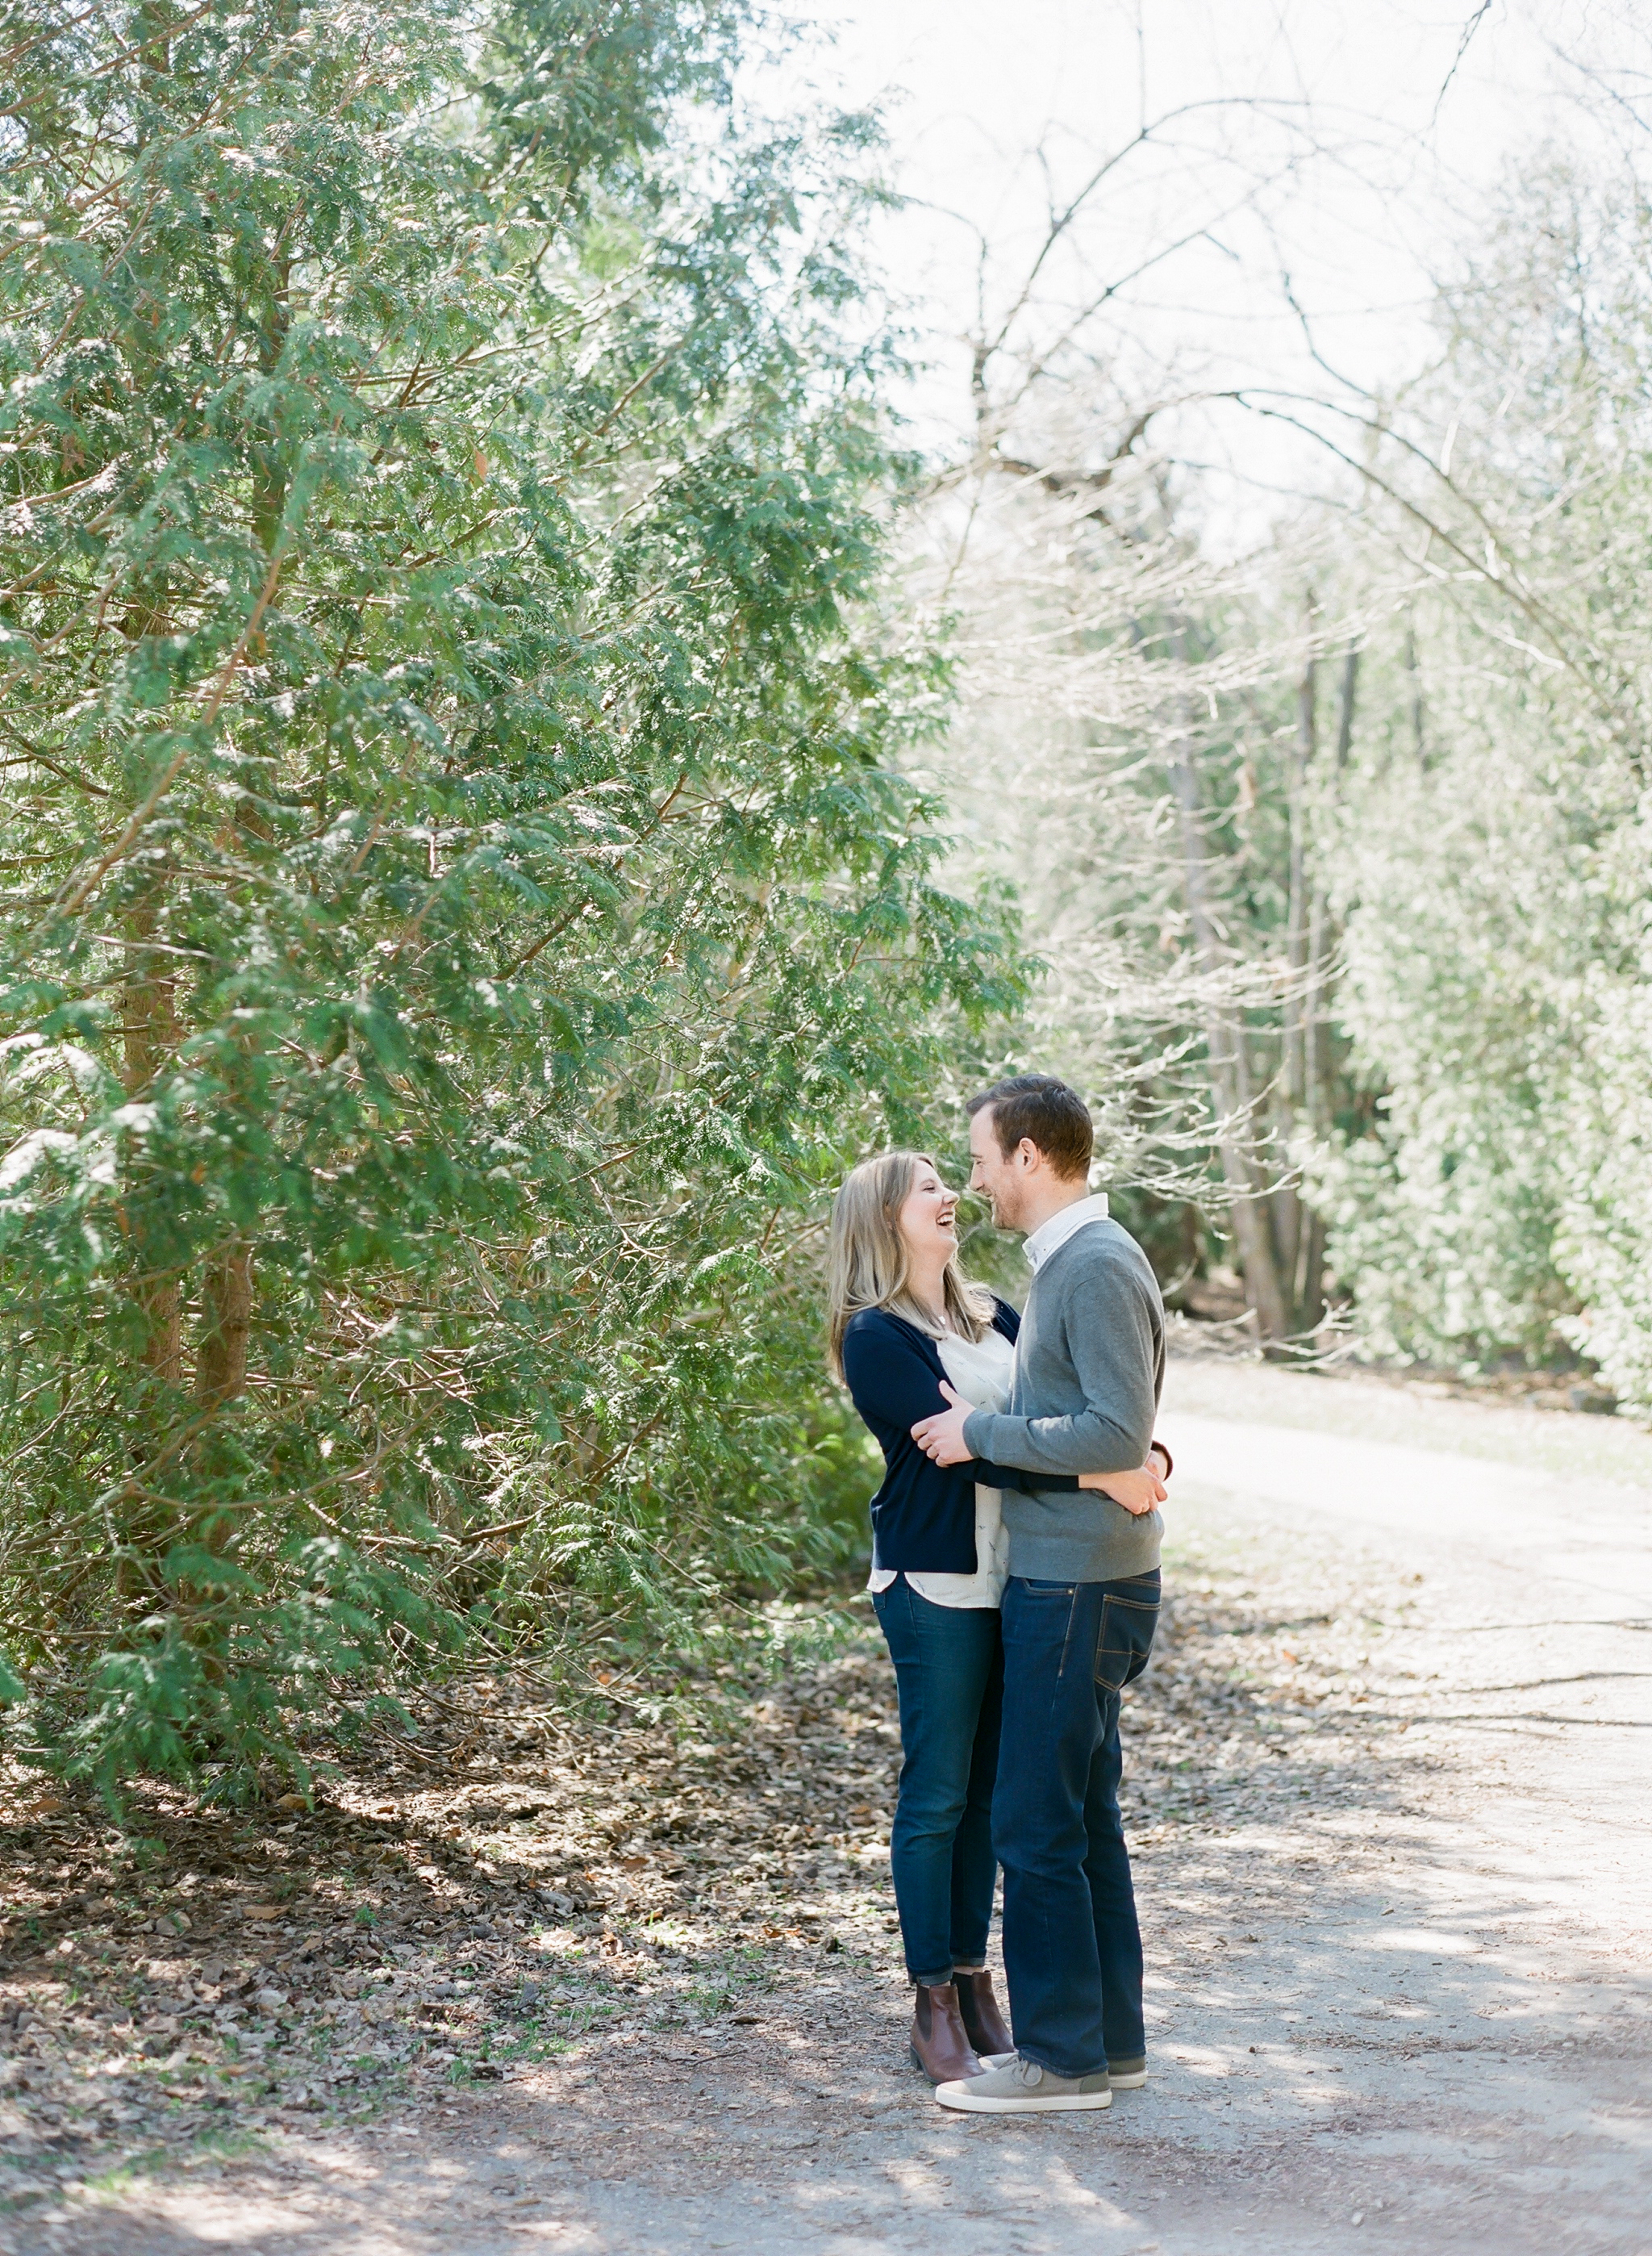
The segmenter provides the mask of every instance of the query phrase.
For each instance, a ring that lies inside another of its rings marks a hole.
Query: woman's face
[[[938,1254],[949,1255],[956,1248],[955,1215],[959,1195],[946,1186],[932,1166],[926,1161],[921,1164],[896,1218],[900,1234],[910,1253],[924,1267],[933,1266]]]

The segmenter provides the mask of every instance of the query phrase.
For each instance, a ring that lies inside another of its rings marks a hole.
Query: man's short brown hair
[[[1087,1176],[1093,1152],[1093,1127],[1088,1109],[1076,1091],[1057,1077],[1037,1075],[1021,1075],[1005,1080],[970,1099],[965,1108],[971,1117],[988,1106],[994,1108],[993,1128],[1002,1154],[1009,1157],[1023,1139],[1030,1139],[1062,1180]]]

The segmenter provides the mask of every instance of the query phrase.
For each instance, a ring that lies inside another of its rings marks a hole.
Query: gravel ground
[[[438,1728],[328,1789],[327,1806],[236,1820],[155,1799],[116,1837],[85,1812],[12,1780],[0,2006],[0,2252],[171,2256],[211,2245],[275,2255],[469,2256],[523,2242],[614,2256],[716,2250],[882,2256],[920,2240],[940,2255],[1345,2250],[1366,2235],[1412,2256],[1468,2250],[1652,2252],[1652,1864],[1644,1818],[1652,1593],[1652,1442],[1616,1421],[1476,1405],[1361,1381],[1178,1363],[1164,1421],[1177,1454],[1166,1632],[1127,1716],[1129,1813],[1148,1947],[1153,2080],[1101,2115],[1016,2123],[945,2117],[903,2057],[905,2000],[888,1886],[887,1825],[896,1739],[888,1668],[871,1639],[775,1688],[724,1682],[721,1717],[698,1739],[629,1717],[566,1732],[504,1693],[485,1732]]]

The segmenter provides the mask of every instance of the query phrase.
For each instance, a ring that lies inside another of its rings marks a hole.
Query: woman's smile
[[[925,1161],[920,1166],[898,1215],[898,1228],[912,1254],[925,1255],[931,1242],[938,1239],[946,1246],[950,1259],[957,1245],[955,1218],[960,1195],[943,1181],[931,1165]]]

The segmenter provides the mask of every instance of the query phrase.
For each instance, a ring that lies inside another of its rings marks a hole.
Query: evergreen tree
[[[731,89],[747,26],[719,0],[538,0],[478,15],[447,0],[150,0],[96,13],[37,0],[7,23],[17,94],[5,127],[4,731],[3,1627],[30,1729],[95,1774],[292,1754],[293,1724],[475,1637],[537,1639],[581,1600],[672,1626],[735,1578],[768,1587],[842,1547],[846,1491],[800,1245],[819,1225],[818,1188],[868,1139],[916,1132],[952,1022],[1014,1001],[1002,931],[932,885],[929,811],[897,778],[899,756],[941,709],[938,663],[877,620],[882,525],[899,469],[878,399],[889,352],[864,296],[856,238],[874,138],[863,119],[777,128],[745,116]]]

